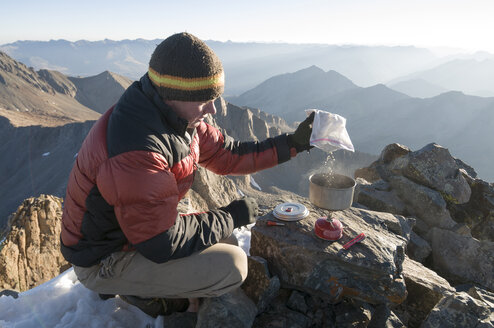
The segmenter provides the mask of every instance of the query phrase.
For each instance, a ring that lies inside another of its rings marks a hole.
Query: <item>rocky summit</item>
[[[55,277],[65,270],[70,266],[65,260],[60,252],[60,239],[62,208],[62,199],[48,195],[41,195],[40,197],[26,199],[11,217],[9,223],[8,233],[5,240],[0,247],[0,289],[28,290]]]
[[[216,327],[220,326],[263,327],[494,327],[493,267],[494,247],[491,233],[494,194],[492,185],[477,178],[474,170],[460,160],[452,157],[446,149],[436,144],[430,144],[416,152],[403,145],[392,144],[385,147],[379,158],[372,164],[354,172],[358,183],[352,207],[330,213],[311,204],[306,197],[273,187],[266,192],[251,187],[250,177],[236,178],[220,177],[200,169],[193,187],[179,205],[182,213],[224,205],[240,193],[256,198],[262,213],[252,230],[248,277],[240,290],[203,301],[197,314],[177,313],[165,318],[164,327]],[[10,218],[8,233],[1,249],[0,280],[1,295],[8,295],[31,288],[57,275],[67,267],[58,250],[62,198],[43,196],[27,199]],[[284,222],[285,226],[270,226],[266,221],[275,220],[272,211],[277,204],[295,201],[307,207],[309,215],[300,221]],[[314,232],[315,220],[330,215],[343,223],[343,237],[335,242],[319,239]],[[364,233],[367,238],[347,249],[341,246],[360,233]]]

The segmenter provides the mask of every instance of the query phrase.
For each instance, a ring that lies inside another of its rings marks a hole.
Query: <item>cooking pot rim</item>
[[[333,173],[314,173],[309,176],[309,182],[314,185],[322,188],[334,190],[346,190],[350,189],[355,188],[356,184],[356,180],[346,175]],[[335,188],[323,186],[312,181],[312,178],[315,176],[321,176],[323,175],[336,176],[340,176],[350,180],[353,181],[353,184],[354,185],[343,188]]]

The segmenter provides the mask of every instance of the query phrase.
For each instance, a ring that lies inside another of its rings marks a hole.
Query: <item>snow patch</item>
[[[99,298],[98,294],[84,287],[78,280],[72,268],[53,279],[30,290],[20,293],[17,299],[11,296],[0,296],[0,327],[4,328],[25,327],[53,327],[57,328],[68,327],[120,327],[124,328],[143,327],[163,327],[165,318],[161,316],[155,319],[145,314],[135,307],[123,301],[118,297],[104,301]],[[237,238],[242,249],[249,255],[251,235],[250,230],[254,224],[234,230],[234,234]]]
[[[252,176],[250,176],[250,183],[252,186],[260,191],[262,190],[261,188],[256,182]]]
[[[239,247],[241,247],[247,255],[250,255],[250,250],[251,232],[251,228],[256,224],[254,223],[251,224],[246,226],[243,226],[239,228],[234,230],[233,233],[237,239],[239,243]]]

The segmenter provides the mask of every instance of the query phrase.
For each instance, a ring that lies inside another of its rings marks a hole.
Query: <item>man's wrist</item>
[[[311,148],[309,144],[300,144],[296,142],[293,134],[288,134],[287,139],[288,146],[291,148],[295,148],[297,152],[297,153],[301,152],[305,150],[309,150]]]

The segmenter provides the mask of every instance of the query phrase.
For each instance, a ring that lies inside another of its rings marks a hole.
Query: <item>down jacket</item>
[[[124,93],[116,105],[107,111],[93,126],[82,145],[69,177],[62,219],[61,250],[66,260],[73,264],[86,267],[91,266],[115,251],[136,249],[145,257],[158,263],[186,256],[210,246],[231,235],[234,225],[231,215],[222,208],[200,213],[183,215],[177,212],[177,203],[191,187],[196,169],[200,165],[218,174],[247,174],[271,167],[290,159],[296,152],[288,147],[286,134],[260,142],[238,142],[222,134],[215,128],[203,122],[190,134],[187,130],[187,122],[176,115],[173,110],[162,101],[146,75],[139,80],[133,83]]]

